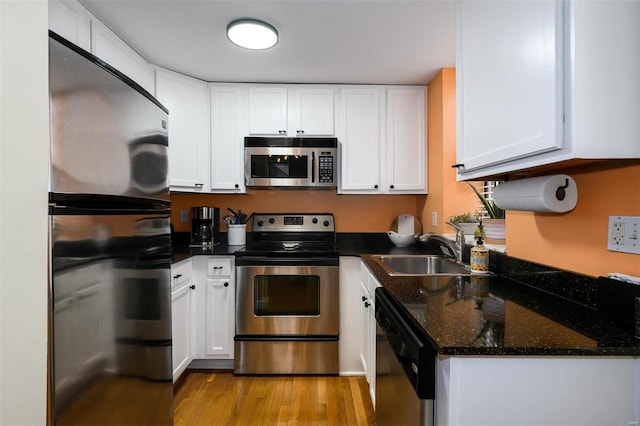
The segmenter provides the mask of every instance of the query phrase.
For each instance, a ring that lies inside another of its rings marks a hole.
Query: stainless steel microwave
[[[337,184],[337,138],[258,137],[245,137],[245,182],[247,187],[268,188],[335,188]]]

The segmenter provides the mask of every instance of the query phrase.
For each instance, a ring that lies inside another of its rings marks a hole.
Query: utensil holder
[[[228,226],[228,235],[227,233],[228,241],[228,245],[246,245],[246,224],[233,224]]]

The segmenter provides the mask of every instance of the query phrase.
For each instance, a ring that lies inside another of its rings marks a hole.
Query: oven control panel
[[[329,213],[314,214],[312,213],[304,213],[302,214],[255,214],[253,221],[253,230],[263,232],[335,232],[335,227],[333,214]]]

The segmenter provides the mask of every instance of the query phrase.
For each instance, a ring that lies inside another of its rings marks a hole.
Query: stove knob
[[[265,224],[264,223],[262,220],[259,220],[257,223],[258,226],[261,227]]]
[[[270,224],[274,224],[275,223],[275,219],[274,218],[270,218],[269,221]]]
[[[318,219],[314,217],[312,220],[313,225],[314,224],[317,224],[318,223]]]
[[[323,223],[324,226],[327,227],[331,224],[330,223],[328,220],[325,220]]]

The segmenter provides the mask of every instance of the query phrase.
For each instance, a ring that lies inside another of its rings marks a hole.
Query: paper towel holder
[[[566,196],[566,190],[569,186],[569,180],[567,177],[565,180],[565,185],[563,186],[559,186],[556,190],[556,198],[559,202],[560,201],[564,200]]]

